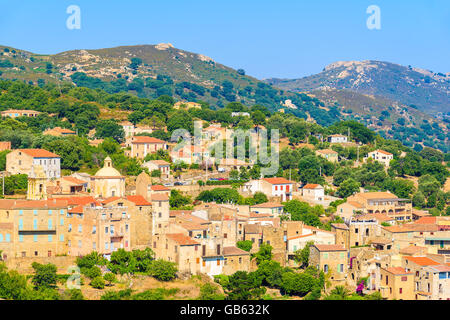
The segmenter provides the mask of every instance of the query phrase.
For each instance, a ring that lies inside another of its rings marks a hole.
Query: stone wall
[[[34,270],[32,267],[32,263],[35,262],[42,264],[46,264],[50,263],[56,265],[57,269],[57,273],[62,274],[69,274],[69,267],[76,266],[76,257],[70,256],[58,256],[56,257],[36,257],[14,258],[9,258],[5,261],[5,264],[9,270],[15,270],[22,274],[33,274]]]

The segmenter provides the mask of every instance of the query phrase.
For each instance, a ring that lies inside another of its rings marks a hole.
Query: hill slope
[[[450,73],[444,74],[416,68],[403,66],[387,62],[373,61],[339,61],[326,66],[322,72],[314,75],[298,79],[266,79],[266,83],[273,85],[282,89],[294,91],[309,91],[327,88],[348,90],[363,94],[376,95],[408,105],[414,105],[423,111],[432,114],[439,112],[450,113]]]

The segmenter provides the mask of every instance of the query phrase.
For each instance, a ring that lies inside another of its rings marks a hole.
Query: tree
[[[266,116],[262,111],[258,110],[251,113],[251,118],[253,122],[254,126],[263,125],[265,124]]]
[[[97,123],[96,128],[96,137],[100,138],[104,138],[108,137],[112,138],[118,142],[122,142],[124,139],[125,133],[122,126],[119,125],[115,120],[109,119],[107,120],[101,120]]]
[[[261,244],[258,252],[254,254],[254,256],[256,259],[257,265],[261,264],[264,261],[271,260],[273,255],[272,252],[273,247],[268,244],[263,244],[265,243]]]
[[[420,190],[413,195],[412,202],[413,206],[420,208],[426,207],[425,206],[425,198],[422,192]]]
[[[53,264],[40,264],[36,262],[32,262],[32,266],[33,270],[34,268],[35,274],[32,279],[32,282],[36,289],[52,289],[56,288],[57,278],[56,274],[57,270],[56,266]]]
[[[175,264],[175,263],[170,262],[166,261],[159,259],[161,260],[154,260],[151,265],[150,268],[150,275],[161,281],[169,281],[174,279],[178,270]]]
[[[201,286],[200,290],[200,294],[198,298],[198,300],[224,300],[226,297],[222,294],[220,294],[219,289],[214,285],[210,283],[206,283]]]
[[[230,276],[228,282],[224,288],[228,296],[227,299],[230,300],[246,300],[259,299],[266,291],[265,287],[261,287],[262,282],[262,278],[254,272],[247,273],[246,271],[238,271]]]
[[[339,196],[345,198],[355,193],[356,192],[358,192],[361,185],[358,181],[356,181],[352,178],[350,178],[343,181],[338,189],[338,192]]]
[[[192,203],[191,198],[188,196],[184,196],[177,190],[173,189],[170,193],[169,204],[171,209],[181,208]]]
[[[105,281],[104,281],[103,277],[99,276],[93,279],[90,284],[93,288],[100,289],[104,289],[105,285]]]
[[[313,241],[308,241],[310,242],[307,242],[304,248],[296,251],[295,254],[294,260],[298,263],[299,263],[302,268],[304,268],[308,266],[309,262],[310,248],[314,243]]]
[[[116,282],[116,278],[115,274],[111,273],[106,273],[103,277],[105,281],[107,281],[109,286],[111,286],[113,282]]]
[[[303,296],[312,291],[312,289],[318,286],[318,281],[315,277],[310,274],[305,272],[301,273],[289,272],[285,272],[282,276],[282,284],[281,286],[282,290],[291,295],[298,295]]]
[[[255,204],[259,204],[268,202],[268,198],[265,193],[261,192],[256,192],[253,196],[254,201],[255,199]]]
[[[245,251],[250,252],[252,248],[253,242],[250,240],[241,240],[243,241],[238,241],[236,244],[237,247]]]

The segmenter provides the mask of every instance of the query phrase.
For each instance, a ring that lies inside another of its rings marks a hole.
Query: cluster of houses
[[[192,210],[171,210],[169,202],[171,187],[155,184],[145,171],[137,177],[132,190],[126,189],[126,177],[120,174],[109,157],[105,159],[103,167],[93,175],[82,173],[63,176],[60,167],[61,159],[58,155],[43,149],[15,149],[6,155],[6,171],[10,174],[28,174],[27,199],[0,199],[0,251],[2,260],[32,257],[83,256],[95,250],[107,257],[120,248],[127,250],[151,248],[159,258],[176,263],[180,276],[199,274],[215,275],[254,270],[258,267],[251,257],[264,243],[272,246],[273,258],[283,266],[298,267],[296,257],[301,249],[309,246],[309,264],[329,274],[333,284],[347,285],[356,288],[363,280],[366,292],[378,291],[385,299],[422,300],[450,300],[450,220],[446,217],[435,217],[413,208],[409,199],[402,199],[389,192],[358,192],[347,198],[346,202],[337,206],[335,215],[342,218],[343,223],[332,223],[329,231],[290,220],[282,203],[294,199],[327,206],[334,198],[325,194],[324,187],[316,183],[298,186],[296,182],[280,177],[253,179],[244,184],[239,191],[243,196],[263,192],[268,198],[269,202],[253,205],[202,203],[194,206]],[[143,159],[149,154],[168,149],[170,143],[147,136],[136,136],[134,125],[126,139],[128,156]],[[206,141],[221,141],[227,137],[226,130],[215,124],[201,130]],[[162,176],[170,177],[170,164],[162,160],[152,160],[142,164],[150,171],[159,170]],[[178,157],[190,163],[198,152],[204,159],[206,150],[201,149],[179,150]],[[393,155],[382,150],[376,150],[367,156],[388,166]],[[227,171],[251,164],[236,160],[223,160],[219,165]],[[330,149],[315,151],[330,161],[339,161],[338,153]],[[54,128],[46,132],[53,135],[73,134],[69,129]],[[333,143],[347,143],[347,136],[334,135],[327,138]],[[251,241],[252,247],[249,252],[238,248],[237,243],[245,240]]]

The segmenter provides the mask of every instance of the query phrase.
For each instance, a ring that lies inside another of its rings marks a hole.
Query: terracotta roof
[[[63,133],[77,134],[76,133],[76,132],[72,130],[64,128],[58,127],[54,127],[56,128],[45,130],[48,131],[52,131],[52,130],[56,132]]]
[[[121,198],[117,196],[112,196],[114,197],[110,197],[101,201],[102,204],[107,204],[117,200]]]
[[[182,220],[190,223],[203,224],[208,224],[211,222],[209,221],[193,215],[189,213],[183,213],[177,216],[177,217]]]
[[[403,258],[410,261],[411,261],[421,266],[439,265],[440,263],[437,262],[427,257],[417,257],[407,256]]]
[[[321,185],[317,184],[305,184],[307,185],[303,186],[303,189],[314,189],[319,188],[317,187],[324,188]]]
[[[0,199],[0,209],[36,209],[59,208],[64,208],[68,207],[68,201],[63,199],[39,200],[22,200],[4,199]]]
[[[151,201],[169,201],[169,196],[166,194],[152,194],[151,197]]]
[[[82,205],[78,205],[80,206],[73,207],[73,208],[67,211],[70,213],[83,214],[84,210],[84,206]]]
[[[427,251],[427,249],[428,248],[419,246],[411,245],[409,246],[404,248],[399,251],[401,255],[402,254],[411,255],[418,253],[422,251]]]
[[[439,272],[450,272],[450,266],[442,264],[433,266],[429,267]]]
[[[393,241],[392,239],[388,239],[383,237],[375,237],[370,240],[370,243],[377,244],[381,244],[383,245],[392,243]]]
[[[173,240],[178,243],[178,244],[183,246],[186,245],[199,245],[201,244],[191,238],[181,233],[173,233],[171,234],[166,234],[166,237]]]
[[[332,245],[320,244],[315,244],[317,245],[313,245],[320,251],[348,251],[342,245],[330,244]]]
[[[162,144],[166,144],[166,142],[162,140],[153,137],[145,136],[134,136],[132,140],[132,143],[136,144],[139,143],[147,143]]]
[[[334,228],[340,229],[349,230],[349,227],[344,223],[332,223],[331,226],[336,227]]]
[[[272,214],[264,213],[260,213],[250,212],[250,218],[258,218],[269,217],[273,217],[273,215]]]
[[[167,187],[162,185],[151,185],[151,190],[156,191],[169,191],[171,190]]]
[[[194,211],[192,210],[169,210],[169,216],[171,217],[175,217],[180,215],[184,213],[185,214],[190,214]]]
[[[347,203],[357,208],[364,208],[364,206],[358,202],[354,201],[348,201],[345,203]]]
[[[399,198],[395,195],[389,192],[364,192],[356,194],[366,199],[397,199]]]
[[[293,240],[301,238],[310,237],[315,235],[311,233],[312,234],[305,234],[293,236],[289,238],[286,239],[288,240]]]
[[[146,200],[143,196],[139,195],[131,195],[126,197],[127,200],[132,202],[136,204],[134,205],[141,206],[149,206],[152,204]]]
[[[260,204],[252,205],[251,208],[274,208],[283,207],[285,206],[279,203],[271,202],[265,202]]]
[[[316,231],[327,233],[334,234],[336,233],[331,231],[325,230],[311,226],[307,225],[305,225],[304,224],[303,229],[307,229],[315,231]]]
[[[234,246],[231,246],[227,247],[223,247],[223,254],[224,256],[239,255],[250,255],[250,253],[246,251],[241,249]]]
[[[393,154],[383,150],[379,149],[375,151],[386,155],[393,155]]]
[[[62,178],[67,181],[71,183],[73,185],[80,185],[87,184],[88,182],[78,179],[74,177],[68,176],[63,176]]]
[[[412,272],[408,272],[404,269],[406,268],[398,267],[389,267],[385,269],[385,270],[395,275],[404,275],[413,274]]]
[[[353,216],[354,219],[359,220],[370,219],[374,219],[378,221],[379,222],[384,222],[394,220],[394,219],[384,214],[378,213],[374,213],[376,214],[365,214],[357,215]]]
[[[73,197],[61,198],[59,199],[63,199],[67,201],[69,206],[80,205],[84,205],[92,203],[94,203],[98,204],[94,197],[90,196],[81,196],[77,197]],[[54,199],[50,199],[48,200],[52,200]]]
[[[148,162],[150,162],[157,165],[162,166],[168,166],[171,164],[163,160],[151,160]]]
[[[260,234],[262,232],[261,227],[259,224],[248,224],[244,226],[244,232],[250,234]]]
[[[271,184],[291,184],[295,183],[284,178],[279,177],[275,177],[273,178],[265,178],[261,179]]]
[[[32,157],[43,158],[60,158],[60,156],[56,154],[51,152],[44,149],[17,149],[20,151]]]
[[[316,152],[324,154],[337,154],[339,153],[335,151],[330,149],[324,149],[320,150],[317,150]]]
[[[204,225],[196,223],[189,222],[185,222],[178,225],[189,231],[198,230],[206,230],[208,229],[208,225]]]
[[[424,216],[426,217],[422,217],[415,221],[415,224],[436,224],[436,220],[437,220],[435,216]]]

